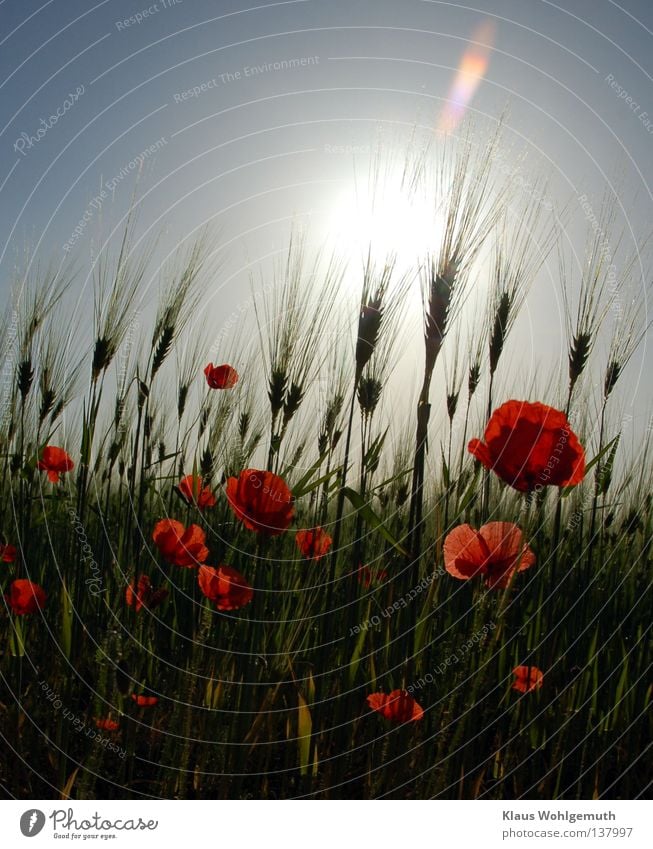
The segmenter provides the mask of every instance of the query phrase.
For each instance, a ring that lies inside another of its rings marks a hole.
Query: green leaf
[[[65,658],[69,659],[71,654],[72,640],[73,610],[73,603],[68,591],[67,587],[64,582],[62,586],[61,623],[61,645]]]
[[[608,456],[606,462],[597,468],[597,482],[599,494],[604,495],[607,493],[611,482],[613,468],[615,457],[618,447],[621,434],[618,434],[614,441]]]
[[[86,405],[84,401],[82,415],[82,435],[80,453],[80,464],[88,466],[90,464],[91,446],[91,431],[87,420],[86,411]]]
[[[298,690],[298,730],[297,737],[299,752],[299,756],[300,774],[303,776],[308,774],[310,767],[310,754],[312,727],[312,719],[310,710],[305,700]]]
[[[431,619],[430,613],[433,609],[433,600],[436,590],[436,576],[432,577],[422,609],[422,615],[418,619],[415,626],[415,631],[414,652],[417,657],[421,657],[426,643],[426,638],[428,633],[427,629]]]
[[[460,514],[464,513],[471,504],[478,492],[477,480],[480,472],[480,464],[474,468],[474,472],[469,485],[461,497],[458,503],[457,508],[458,513]]]
[[[351,690],[354,684],[356,674],[360,665],[361,656],[367,633],[367,628],[363,627],[360,631],[357,641],[348,666],[348,686]],[[368,603],[366,617],[366,621],[369,622],[371,610],[371,603]]]
[[[71,797],[71,793],[78,773],[80,769],[80,765],[73,770],[73,771],[68,778],[64,786],[61,791],[59,798],[63,800],[69,800]]]
[[[171,458],[176,457],[181,453],[179,451],[164,455],[161,459],[157,458],[156,460],[149,464],[144,466],[144,470],[149,470],[149,469],[162,463]],[[171,477],[176,477],[176,475],[170,475],[158,479],[163,479]]]
[[[402,556],[406,557],[410,556],[406,549],[399,543],[372,508],[370,503],[366,501],[359,493],[348,487],[344,487],[343,492],[354,508],[361,516],[367,525],[376,530],[378,530],[388,543],[394,547]]]
[[[614,445],[619,439],[621,435],[618,435],[605,446],[590,462],[586,464],[585,471],[585,477],[587,477],[588,472],[612,449]],[[576,484],[572,486],[562,487],[560,489],[560,496],[564,498],[568,497],[576,488]]]
[[[313,476],[321,467],[326,459],[327,453],[325,452],[318,457],[302,478],[300,478],[292,488],[294,493],[295,489],[300,490],[310,481]],[[285,479],[288,475],[289,476],[293,469],[293,466],[287,466],[280,475]]]
[[[450,487],[450,474],[448,466],[446,462],[444,449],[441,443],[441,454],[443,473],[443,478],[446,489]]]
[[[395,475],[387,479],[381,483],[373,487],[370,491],[375,492],[384,488],[390,485],[396,481],[412,473],[413,471],[413,467],[409,468],[409,469],[402,471]]]
[[[387,428],[384,432],[374,439],[367,450],[363,459],[363,466],[369,470],[375,471],[378,466],[380,456],[389,428]]]
[[[622,670],[616,690],[614,700],[614,708],[611,715],[612,721],[615,726],[618,724],[619,713],[622,706],[622,701],[628,682],[628,657],[626,648],[622,642],[622,646],[624,653],[624,659],[622,663]]]
[[[13,629],[9,635],[9,642],[10,654],[15,657],[23,657],[25,654],[23,627],[20,616],[13,616]]]
[[[313,481],[310,481],[311,471],[307,477],[306,475],[295,485],[291,487],[292,493],[294,498],[299,498],[309,493],[330,480],[335,476],[340,474],[342,468],[338,467],[333,469],[329,472]]]

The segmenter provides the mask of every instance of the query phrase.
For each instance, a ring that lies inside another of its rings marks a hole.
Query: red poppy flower
[[[198,575],[198,582],[201,590],[206,597],[216,605],[218,610],[234,610],[244,607],[253,599],[253,590],[242,575],[234,569],[225,565],[221,565],[217,569],[209,566],[201,566]]]
[[[203,486],[203,482],[202,478],[198,476],[188,475],[183,478],[180,483],[178,488],[182,495],[189,504],[196,504],[200,510],[213,507],[217,502],[216,497],[208,486]]]
[[[513,669],[513,674],[516,678],[511,688],[522,693],[533,691],[538,689],[542,686],[544,676],[542,672],[538,667],[532,666],[518,666]]]
[[[234,368],[227,364],[215,366],[210,362],[204,370],[208,386],[213,389],[226,389],[233,388],[239,379],[239,375]]]
[[[153,532],[153,540],[166,560],[175,565],[189,568],[194,567],[205,561],[209,552],[205,544],[206,540],[205,532],[198,525],[192,524],[187,528],[179,521],[167,519],[162,519],[156,525]]]
[[[238,478],[233,477],[227,478],[226,493],[229,504],[236,516],[248,529],[272,536],[281,534],[290,526],[293,516],[292,494],[284,480],[271,472],[248,469],[241,472]]]
[[[493,412],[485,431],[484,442],[478,439],[471,440],[467,448],[486,468],[492,470],[504,481],[519,491],[524,492],[540,489],[545,485],[564,486],[576,485],[583,480],[585,472],[585,452],[564,413],[544,404],[510,400]]]
[[[119,726],[118,722],[110,718],[95,718],[95,724],[99,729],[107,731],[114,731],[118,730]]]
[[[47,596],[45,592],[41,586],[26,579],[16,579],[10,584],[9,593],[4,596],[13,613],[17,615],[24,615],[34,613],[44,608]]]
[[[414,721],[420,721],[424,715],[424,711],[415,699],[404,690],[397,689],[392,691],[389,695],[382,693],[375,693],[367,696],[367,704],[373,710],[379,713],[386,719],[392,722],[403,723]]]
[[[17,554],[17,550],[15,546],[8,544],[0,544],[0,560],[5,563],[11,563],[15,562]]]
[[[381,568],[373,570],[367,565],[360,565],[358,569],[357,579],[360,584],[367,589],[374,584],[382,584],[387,578],[387,570]]]
[[[164,588],[156,590],[152,587],[150,578],[146,575],[140,575],[138,581],[138,586],[136,591],[133,580],[127,587],[125,595],[127,606],[134,607],[138,613],[142,608],[153,609],[161,603],[168,595],[168,590]]]
[[[443,548],[445,568],[454,577],[460,579],[469,579],[482,574],[485,578],[485,584],[491,588],[505,588],[515,572],[527,569],[535,563],[536,558],[529,546],[525,543],[521,529],[516,525],[506,522],[489,522],[477,531],[467,524],[459,525],[447,535]]]
[[[150,696],[141,694],[137,694],[133,693],[131,696],[132,700],[140,707],[150,707],[156,705],[158,702],[158,698],[154,696]]]
[[[49,480],[53,483],[59,482],[61,474],[68,472],[74,467],[74,463],[67,453],[61,448],[54,446],[46,446],[43,450],[41,459],[38,461],[37,468],[47,472]]]
[[[332,544],[332,539],[320,526],[314,529],[298,531],[296,535],[296,543],[303,556],[308,559],[317,560],[324,556],[328,551]]]

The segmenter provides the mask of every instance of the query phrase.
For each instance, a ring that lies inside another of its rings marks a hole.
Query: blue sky
[[[426,131],[435,124],[466,45],[479,23],[490,18],[496,25],[496,39],[487,74],[468,108],[480,128],[490,128],[509,102],[504,138],[506,162],[519,150],[528,152],[527,172],[547,171],[555,204],[569,204],[569,243],[581,252],[586,218],[577,198],[586,194],[597,211],[606,185],[616,187],[627,241],[633,249],[651,228],[653,205],[650,180],[653,160],[653,7],[645,0],[616,3],[609,0],[480,0],[468,5],[427,0],[294,0],[272,3],[148,0],[2,0],[0,7],[0,150],[0,249],[3,286],[27,246],[46,258],[64,258],[66,242],[83,262],[128,209],[138,180],[141,233],[163,231],[165,247],[172,247],[207,222],[215,224],[228,248],[227,284],[219,281],[207,299],[216,315],[234,308],[246,283],[246,264],[284,246],[292,218],[309,219],[316,241],[322,238],[365,150],[382,138],[387,148],[401,150],[415,123]],[[526,327],[536,341],[524,362],[533,370],[542,351],[560,359],[560,315],[545,277],[528,298]],[[627,402],[637,396],[638,416],[646,415],[650,395],[642,369],[652,361],[645,347],[633,367]]]

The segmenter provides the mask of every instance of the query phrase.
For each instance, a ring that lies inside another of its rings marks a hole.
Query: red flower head
[[[208,486],[203,486],[202,478],[198,476],[188,475],[183,478],[178,487],[180,492],[186,501],[190,504],[196,504],[200,510],[213,507],[217,501],[215,496]]]
[[[158,702],[158,698],[154,696],[150,696],[142,694],[137,694],[133,693],[131,696],[132,700],[136,703],[138,707],[150,707],[156,705]]]
[[[467,448],[486,468],[492,470],[504,481],[520,492],[532,491],[546,485],[563,486],[576,485],[583,480],[585,472],[585,452],[564,413],[544,404],[510,400],[493,412],[485,431],[484,442],[478,439],[471,440]]]
[[[507,522],[489,522],[477,531],[467,524],[460,525],[451,531],[446,537],[443,548],[445,568],[452,576],[459,579],[467,579],[480,575],[484,575],[486,587],[494,588],[505,588],[509,583],[514,573],[528,568],[535,563],[535,555],[523,539],[522,531],[518,526]]]
[[[369,589],[374,584],[382,584],[387,578],[387,570],[381,568],[373,570],[367,565],[360,565],[358,569],[357,580],[365,589]]]
[[[513,669],[513,674],[516,678],[511,688],[519,692],[524,693],[536,690],[542,686],[544,676],[541,670],[534,666],[518,666]]]
[[[138,586],[136,591],[133,580],[128,586],[125,593],[126,603],[129,607],[135,607],[137,613],[143,608],[153,609],[161,603],[168,595],[168,589],[162,588],[154,591],[150,579],[147,575],[141,575],[138,580]]]
[[[191,568],[203,563],[208,556],[208,549],[205,544],[206,538],[204,531],[198,525],[192,524],[187,528],[179,521],[167,519],[162,519],[156,525],[153,532],[153,540],[166,560],[175,565]]]
[[[61,448],[53,446],[47,446],[43,448],[42,456],[37,465],[38,469],[47,472],[49,480],[53,483],[59,482],[61,474],[68,472],[74,467],[74,463],[67,453]]]
[[[17,550],[15,546],[8,544],[0,544],[0,560],[5,563],[11,563],[15,562],[17,554]]]
[[[109,731],[116,731],[119,727],[119,723],[109,717],[105,718],[98,718],[94,719],[96,727],[102,730]]]
[[[293,517],[292,494],[284,480],[271,472],[248,469],[241,472],[238,478],[233,477],[227,478],[226,493],[229,504],[235,515],[248,529],[272,536],[281,534],[288,529]]]
[[[420,721],[424,715],[424,711],[415,699],[404,690],[397,689],[392,691],[389,695],[382,693],[375,693],[367,696],[367,703],[370,708],[379,713],[387,720],[397,723],[404,723],[412,721]]]
[[[253,599],[253,590],[242,575],[229,566],[221,565],[217,569],[209,566],[201,566],[198,575],[198,582],[201,590],[206,597],[216,605],[218,610],[234,610],[244,607]]]
[[[26,579],[16,579],[10,584],[9,593],[4,596],[13,613],[17,615],[24,615],[34,613],[44,608],[46,601],[46,594],[42,587]]]
[[[215,366],[210,362],[204,370],[208,386],[212,389],[229,389],[234,387],[240,377],[234,368],[227,364]]]
[[[308,559],[317,560],[324,556],[329,550],[332,544],[332,539],[320,526],[314,529],[298,531],[296,535],[296,542],[299,549],[303,556]]]

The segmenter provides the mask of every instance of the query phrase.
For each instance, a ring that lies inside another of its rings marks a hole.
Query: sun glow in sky
[[[327,228],[332,235],[336,251],[345,259],[356,260],[366,256],[369,250],[374,260],[381,262],[391,256],[395,257],[397,273],[403,274],[415,270],[418,263],[435,251],[439,243],[442,224],[433,199],[402,187],[401,175],[384,179],[383,184],[375,188],[360,187],[354,184],[342,190],[336,198],[328,219]]]

